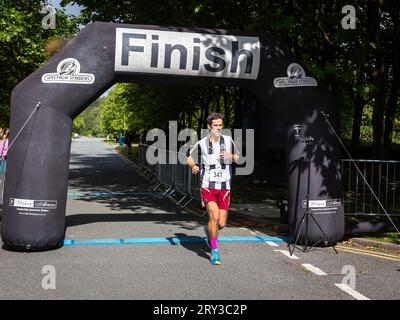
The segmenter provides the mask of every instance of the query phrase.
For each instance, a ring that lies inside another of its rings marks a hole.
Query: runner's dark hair
[[[212,121],[218,119],[222,119],[224,122],[224,115],[220,113],[214,112],[213,112],[208,116],[207,120],[207,124],[211,125]]]

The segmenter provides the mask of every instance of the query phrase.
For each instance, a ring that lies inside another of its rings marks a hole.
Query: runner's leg
[[[208,229],[208,235],[210,242],[212,238],[216,238],[218,235],[218,226],[219,212],[216,195],[208,188],[201,188],[200,190],[202,203],[206,208],[209,216]]]
[[[220,265],[221,263],[219,256],[217,240],[219,228],[218,226],[219,216],[219,209],[217,203],[213,201],[211,201],[207,203],[207,210],[209,214],[209,223],[208,225],[210,237],[211,255],[210,261],[212,265]]]
[[[219,214],[218,225],[220,230],[224,228],[226,226],[230,200],[230,190],[221,190],[218,196],[218,201],[217,201],[219,209]]]
[[[217,239],[219,231],[219,207],[218,203],[220,202],[218,198],[218,193],[215,189],[201,188],[200,192],[201,191],[203,203],[207,203],[206,204],[207,211],[209,215],[209,221],[208,226],[209,236],[211,251],[211,256],[210,261],[212,265],[220,265],[221,261],[219,257]]]
[[[208,229],[210,238],[216,238],[218,237],[219,209],[217,203],[213,201],[209,202],[208,202],[206,206],[209,217]]]
[[[223,229],[226,226],[227,222],[227,218],[228,214],[227,210],[221,209],[219,209],[219,215],[218,224],[219,230]]]

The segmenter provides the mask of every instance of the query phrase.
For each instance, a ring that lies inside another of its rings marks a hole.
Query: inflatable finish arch
[[[132,82],[154,84],[239,86],[248,89],[253,93],[261,106],[257,115],[264,119],[271,128],[269,138],[283,139],[287,153],[289,196],[289,222],[292,235],[303,215],[308,183],[307,159],[311,159],[310,172],[310,198],[314,215],[328,237],[328,243],[333,244],[342,238],[344,231],[344,217],[341,197],[340,153],[334,135],[328,128],[321,114],[321,110],[331,115],[330,122],[338,128],[338,105],[334,97],[313,78],[289,52],[277,37],[271,34],[255,34],[217,30],[173,28],[105,23],[91,23],[64,48],[44,65],[21,82],[12,92],[11,107],[11,140],[22,130],[9,152],[1,235],[6,249],[29,251],[49,250],[61,246],[65,235],[65,216],[72,123],[73,119],[106,90],[116,82]],[[301,136],[314,136],[314,143],[309,145],[294,141],[293,124],[302,124]],[[315,223],[309,220],[307,241],[316,242],[321,238],[321,232]],[[303,227],[300,239],[305,237]]]

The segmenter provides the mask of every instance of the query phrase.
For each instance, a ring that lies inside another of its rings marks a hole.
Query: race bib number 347
[[[215,182],[225,182],[227,179],[225,170],[219,169],[210,169],[210,181]]]

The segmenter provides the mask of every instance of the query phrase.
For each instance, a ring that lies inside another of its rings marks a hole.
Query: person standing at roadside
[[[127,130],[129,131],[126,131],[125,136],[125,143],[127,147],[128,152],[130,155],[132,147],[133,137],[131,130]]]
[[[2,206],[3,202],[3,198],[4,184],[6,170],[7,160],[7,155],[9,144],[8,138],[9,132],[9,128],[5,129],[1,135],[0,144],[0,186],[1,190],[0,195],[0,203]]]
[[[221,265],[221,260],[219,254],[217,239],[218,239],[219,231],[226,226],[230,200],[232,163],[238,161],[239,157],[239,153],[231,137],[226,135],[222,135],[224,116],[220,113],[212,112],[207,119],[209,134],[194,145],[187,159],[187,164],[191,169],[193,174],[200,173],[201,186],[200,191],[202,204],[207,210],[209,216],[208,229],[208,238],[211,249],[211,256],[210,261],[212,265]],[[194,151],[200,146],[201,154],[201,169],[196,163],[192,156]]]

